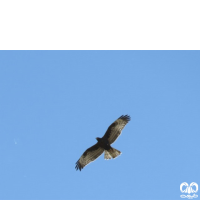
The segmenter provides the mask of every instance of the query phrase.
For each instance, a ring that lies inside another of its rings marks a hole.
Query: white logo
[[[194,182],[192,182],[189,186],[187,182],[183,182],[180,186],[180,191],[183,193],[188,193],[188,195],[180,195],[181,198],[186,198],[191,199],[196,198],[199,196],[195,194],[191,195],[193,196],[189,195],[192,193],[196,193],[198,190],[198,184]]]

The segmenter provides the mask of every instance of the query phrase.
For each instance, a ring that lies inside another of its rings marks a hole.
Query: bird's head
[[[96,137],[96,140],[99,141],[101,139],[98,137]]]

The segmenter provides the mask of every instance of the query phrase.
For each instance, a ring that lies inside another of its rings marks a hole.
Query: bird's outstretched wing
[[[107,139],[110,144],[112,144],[118,137],[121,133],[122,130],[125,126],[130,120],[130,116],[128,115],[123,115],[121,116],[114,122],[109,126],[104,136],[102,137],[106,139]]]
[[[75,167],[77,171],[79,169],[81,172],[81,168],[82,169],[88,164],[98,158],[104,151],[104,149],[100,147],[99,146],[97,142],[96,144],[86,150],[80,158],[76,163],[76,166]]]

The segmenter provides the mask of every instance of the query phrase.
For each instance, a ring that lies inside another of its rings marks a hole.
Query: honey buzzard
[[[110,146],[118,137],[121,134],[122,130],[125,126],[130,120],[130,116],[128,115],[123,115],[121,116],[109,126],[105,134],[102,138],[95,138],[97,139],[97,143],[85,151],[77,162],[75,167],[77,171],[79,169],[80,171],[88,164],[96,159],[105,151],[104,158],[107,159],[115,158],[121,154],[122,153],[118,150]]]

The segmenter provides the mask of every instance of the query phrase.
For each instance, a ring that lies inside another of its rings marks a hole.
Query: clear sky
[[[0,51],[0,195],[0,200],[45,200],[49,199],[70,200],[124,200],[181,199],[180,184],[184,182],[195,182],[200,185],[200,67],[200,51]],[[86,149],[96,143],[96,137],[102,137],[110,124],[120,116],[126,114],[131,115],[131,120],[123,130],[121,135],[112,146],[121,151],[122,155],[113,160],[104,160],[102,155],[94,162],[85,167],[81,172],[75,170],[75,163]]]

